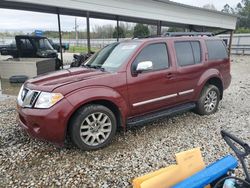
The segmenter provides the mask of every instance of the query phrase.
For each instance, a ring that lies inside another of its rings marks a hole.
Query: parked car
[[[60,43],[56,43],[51,39],[49,39],[49,41],[53,47],[53,48],[57,50],[57,52],[60,52]],[[62,43],[62,52],[66,52],[64,51],[69,50],[70,44],[68,43]]]
[[[84,65],[78,68],[73,68],[34,78],[27,81],[22,87],[18,96],[18,103],[19,123],[30,135],[62,145],[68,135],[76,146],[84,150],[94,150],[105,146],[110,143],[119,127],[136,126],[173,114],[193,109],[200,115],[209,115],[216,112],[220,101],[223,97],[223,91],[229,87],[231,79],[229,55],[223,41],[214,37],[183,37],[166,37],[137,39],[114,43],[104,48],[91,57]]]
[[[56,69],[58,70],[62,66],[62,62],[61,61],[58,57],[57,51],[52,47],[49,41],[46,37],[36,36],[22,35],[19,35],[15,36],[15,44],[12,44],[8,46],[6,46],[0,49],[1,56],[2,55],[9,55],[13,57],[14,58],[55,58],[56,64]]]

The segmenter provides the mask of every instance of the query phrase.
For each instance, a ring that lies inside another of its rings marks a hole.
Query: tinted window
[[[191,44],[190,42],[176,42],[175,45],[176,54],[177,58],[177,61],[180,66],[185,66],[194,64],[194,60]]]
[[[200,42],[196,41],[187,41],[183,42],[175,42],[175,48],[177,59],[178,65],[180,66],[184,66],[196,64],[201,63],[201,51]]]
[[[151,44],[147,46],[144,48],[143,49],[136,58],[133,64],[133,70],[135,70],[139,62],[146,61],[152,61],[153,65],[153,70],[160,70],[169,67],[168,55],[167,50],[166,44],[162,43],[157,43],[159,44]]]
[[[208,59],[211,60],[218,60],[227,58],[228,56],[226,48],[223,42],[224,41],[218,40],[208,40],[207,39],[206,44],[208,51]]]
[[[33,49],[31,42],[30,43],[29,39],[21,39],[20,42],[21,49],[26,50]]]
[[[200,42],[194,41],[192,41],[191,44],[193,52],[195,64],[201,63],[201,51]]]

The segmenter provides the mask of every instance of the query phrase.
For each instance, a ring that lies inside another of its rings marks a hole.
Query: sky
[[[22,11],[4,9],[0,9],[0,31],[18,31],[31,32],[36,29],[43,30],[58,30],[57,23],[57,16],[53,14],[35,13],[34,12]],[[229,4],[230,6],[235,7],[240,0],[206,0],[208,1],[202,0],[172,0],[179,3],[181,3],[201,7],[205,4],[210,3],[214,4],[217,10],[221,10],[225,4]],[[74,30],[75,21],[75,17],[69,16],[61,16],[61,26],[63,31],[69,31]],[[105,20],[97,19],[90,19],[91,26],[97,25],[101,25],[110,24],[114,25],[117,23],[114,21]],[[78,30],[85,30],[86,26],[86,18],[77,18],[77,24],[79,26]]]

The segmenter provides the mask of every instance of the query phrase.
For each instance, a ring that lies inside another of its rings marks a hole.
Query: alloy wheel
[[[216,91],[212,90],[211,92],[210,90],[205,99],[204,106],[205,110],[209,113],[213,111],[216,107],[218,99],[218,95],[217,95]]]
[[[110,134],[112,130],[112,125],[111,120],[109,117],[109,116],[104,113],[99,112],[95,112],[87,116],[83,121],[80,127],[80,136],[83,142],[88,145],[91,146],[96,146],[101,144],[106,141]]]

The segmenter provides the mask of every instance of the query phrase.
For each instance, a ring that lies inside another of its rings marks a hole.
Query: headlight
[[[24,89],[23,91],[24,85],[22,85],[19,91],[18,98],[19,99],[20,98],[21,100],[24,96]]]
[[[58,102],[63,98],[63,95],[59,93],[55,93],[41,92],[36,102],[34,107],[37,108],[49,108],[56,104]]]

